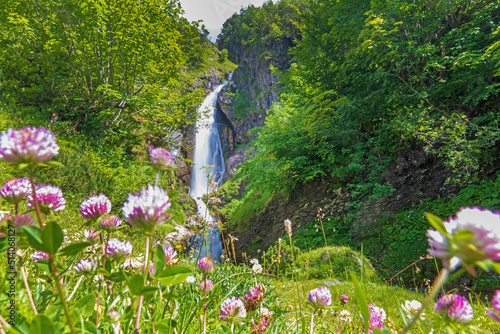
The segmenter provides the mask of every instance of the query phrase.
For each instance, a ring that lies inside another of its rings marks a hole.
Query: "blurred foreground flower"
[[[35,225],[35,223],[33,219],[29,214],[25,213],[18,215],[14,218],[14,223],[17,229],[18,228],[22,228],[23,226],[30,225]]]
[[[56,212],[65,209],[66,201],[60,188],[49,184],[50,185],[36,185],[36,197],[40,205],[41,212],[47,215],[51,212]],[[32,194],[30,194],[27,199],[27,205],[29,209],[34,209],[34,200]]]
[[[331,299],[332,299],[330,291],[327,287],[319,287],[314,289],[309,292],[307,300],[315,309],[315,310],[331,305]]]
[[[241,299],[233,297],[228,297],[223,301],[221,305],[221,309],[219,319],[231,324],[239,323],[241,326],[244,322],[240,321],[246,317],[246,310],[243,302]]]
[[[53,132],[44,128],[26,127],[18,130],[12,128],[2,132],[0,136],[0,157],[10,163],[15,164],[24,164],[29,165],[28,168],[32,168],[59,153],[59,147],[56,142],[56,139]]]
[[[160,187],[155,187],[148,184],[147,189],[143,188],[139,194],[129,194],[127,201],[123,204],[122,213],[125,221],[135,228],[142,229],[147,235],[151,235],[157,226],[161,224],[171,217],[166,212],[171,205],[167,192]]]
[[[440,224],[439,218],[429,214],[427,214],[429,220],[434,220],[434,224],[445,227],[439,231],[432,229],[428,230],[429,244],[430,245],[429,254],[441,258],[444,264],[452,269],[462,263],[472,275],[475,275],[474,265],[479,265],[488,270],[492,262],[500,261],[500,213],[475,207],[473,208],[463,208],[458,211],[456,217]]]
[[[175,157],[167,150],[163,148],[159,147],[157,148],[149,147],[149,152],[150,160],[154,167],[158,170],[165,170],[169,168],[169,167],[173,167],[175,163]]]
[[[466,323],[470,322],[473,318],[473,310],[470,304],[466,298],[456,294],[446,294],[441,297],[438,301],[435,306],[434,311],[442,315],[446,318],[450,320],[462,323]]]
[[[497,321],[498,322],[500,322],[500,315],[499,317],[500,311],[500,290],[496,290],[496,292],[492,300],[492,305],[493,311],[487,308],[486,307],[487,314],[488,312],[489,317]]]
[[[101,216],[110,212],[112,207],[110,201],[107,196],[101,193],[102,194],[92,196],[88,198],[81,203],[80,208],[81,216],[86,219],[93,220],[97,219]]]
[[[28,178],[23,178],[21,179],[10,179],[5,183],[0,191],[0,196],[4,198],[8,202],[12,204],[17,204],[27,197],[32,192],[31,183]]]

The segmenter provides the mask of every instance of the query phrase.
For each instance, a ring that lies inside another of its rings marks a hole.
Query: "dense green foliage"
[[[295,64],[287,73],[283,102],[274,106],[265,126],[259,133],[257,157],[247,167],[256,187],[266,186],[276,190],[295,187],[301,182],[322,175],[330,175],[350,179],[353,185],[367,179],[373,187],[364,189],[352,189],[362,195],[382,195],[391,191],[391,186],[381,183],[382,170],[404,148],[423,149],[428,154],[440,158],[456,172],[456,180],[472,181],[476,173],[490,171],[498,156],[498,95],[499,91],[497,49],[500,38],[497,29],[500,23],[500,8],[497,2],[451,3],[447,1],[424,2],[396,1],[385,2],[371,1],[317,1],[303,17],[301,27],[303,38],[293,52]]]
[[[297,26],[297,22],[300,18],[299,14],[308,7],[308,2],[303,0],[283,0],[278,2],[269,1],[260,7],[256,7],[252,5],[241,9],[239,13],[235,13],[232,17],[225,21],[221,33],[218,37],[217,42],[219,49],[226,49],[228,53],[229,59],[238,64],[243,58],[243,54],[248,52],[249,50],[260,51],[256,56],[261,59],[272,60],[277,62],[281,62],[282,51],[272,47],[278,44],[282,44],[284,40],[291,44],[298,35],[299,31]]]

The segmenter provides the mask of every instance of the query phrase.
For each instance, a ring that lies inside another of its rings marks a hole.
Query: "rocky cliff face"
[[[232,82],[219,94],[218,101],[218,106],[225,114],[233,125],[236,136],[236,142],[239,144],[245,144],[255,138],[255,134],[249,134],[248,131],[254,128],[263,126],[266,118],[267,112],[275,102],[279,101],[279,86],[278,82],[279,78],[271,69],[273,67],[279,72],[288,69],[290,65],[291,57],[288,53],[289,48],[295,45],[291,39],[286,38],[276,42],[269,49],[273,51],[272,56],[265,56],[264,50],[253,50],[242,49],[238,50],[240,62],[232,77]]]

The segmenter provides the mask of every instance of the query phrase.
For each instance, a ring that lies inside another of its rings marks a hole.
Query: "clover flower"
[[[223,301],[221,305],[221,309],[219,319],[231,324],[239,323],[240,325],[244,323],[240,320],[245,318],[247,313],[242,300],[238,298],[232,297],[228,297]]]
[[[250,262],[250,264],[256,265],[254,264],[259,264],[259,260],[257,259],[252,259],[248,262]]]
[[[151,261],[149,264],[148,270],[148,274],[150,275],[154,275],[154,274],[156,270],[154,262]]]
[[[17,204],[30,195],[32,191],[30,179],[26,178],[20,179],[10,179],[5,183],[0,191],[0,196],[4,198],[7,201],[12,204]]]
[[[177,255],[177,253],[175,249],[170,245],[167,245],[162,247],[165,255],[166,261],[166,266],[174,265],[179,260],[175,258]]]
[[[97,262],[94,260],[90,258],[88,259],[82,259],[74,266],[74,270],[77,272],[81,273],[95,270],[97,266]]]
[[[413,316],[417,314],[418,311],[422,308],[422,304],[419,301],[415,300],[410,301],[406,300],[404,305],[401,305],[403,310],[406,312],[409,319],[413,318]],[[421,319],[425,319],[424,316],[426,314],[422,313],[421,313],[420,317]]]
[[[447,266],[455,267],[461,262],[473,276],[475,274],[474,265],[481,261],[487,260],[496,261],[500,261],[500,213],[475,207],[473,208],[463,208],[458,211],[455,218],[451,218],[446,222],[442,222],[448,234],[444,235],[438,231],[431,229],[428,230],[427,234],[430,247],[429,254],[442,259],[443,263]]]
[[[198,261],[198,268],[202,274],[202,275],[206,276],[208,274],[213,272],[214,268],[214,263],[213,259],[209,256],[207,256],[200,258]]]
[[[89,242],[94,243],[98,238],[100,234],[98,231],[92,228],[84,231],[83,230],[83,235]]]
[[[49,258],[49,254],[41,251],[35,251],[31,256],[32,259],[34,263],[35,263],[43,259],[45,259]]]
[[[109,240],[106,251],[108,255],[109,255],[113,258],[118,261],[122,259],[122,258],[130,255],[133,249],[132,244],[128,241],[121,241],[115,238]]]
[[[92,196],[88,198],[81,203],[80,208],[81,216],[86,219],[94,220],[105,214],[109,213],[111,210],[111,203],[107,196],[101,193],[101,194]]]
[[[33,219],[29,214],[25,213],[18,215],[14,218],[14,224],[16,227],[17,228],[22,228],[23,226],[30,225],[35,225],[35,223]]]
[[[189,276],[184,280],[186,283],[190,283],[191,284],[195,282],[196,280],[194,276]]]
[[[126,258],[123,264],[122,263],[122,268],[129,270],[143,267],[143,257],[142,255],[138,257],[130,257]],[[116,259],[121,260],[121,256],[120,256]]]
[[[492,300],[492,305],[493,311],[487,308],[486,307],[487,314],[488,312],[489,317],[498,322],[500,322],[500,315],[499,317],[500,311],[500,290],[496,290],[496,292]]]
[[[332,299],[330,291],[327,287],[319,287],[310,291],[308,295],[307,301],[317,310],[317,309],[331,305],[331,299]]]
[[[146,234],[151,234],[157,226],[161,224],[171,216],[166,214],[167,210],[171,205],[167,192],[160,187],[155,187],[148,184],[148,189],[142,188],[140,194],[129,194],[127,201],[123,204],[122,213],[125,221],[127,221],[133,227],[144,230]]]
[[[179,236],[179,233],[177,232],[172,232],[168,234],[167,233],[166,239],[169,241],[173,242],[177,240]]]
[[[99,226],[100,228],[109,232],[117,228],[122,224],[122,220],[116,216],[114,215],[107,215],[103,217],[102,217],[100,221]]]
[[[174,166],[175,162],[175,157],[167,150],[163,148],[159,147],[157,148],[149,147],[149,152],[150,160],[154,167],[158,170],[165,170],[169,168],[170,167]]]
[[[386,317],[386,313],[384,309],[376,306],[372,303],[373,304],[368,305],[369,313],[369,323],[368,334],[369,334],[373,333],[373,329],[382,329],[385,323]],[[363,319],[364,322],[363,316],[360,317]]]
[[[284,224],[286,232],[290,238],[292,235],[292,223],[289,219],[285,219]]]
[[[446,294],[441,297],[436,304],[434,309],[435,313],[439,313],[450,320],[462,323],[466,323],[470,322],[473,318],[473,310],[470,304],[466,298],[455,294]]]
[[[252,323],[253,327],[251,331],[252,334],[263,334],[267,333],[267,329],[269,326],[272,319],[272,312],[271,312],[266,308],[264,307],[259,309],[258,314],[259,312],[259,318],[258,322],[254,321],[254,319],[252,316]]]
[[[254,274],[261,273],[262,273],[263,269],[261,265],[257,263],[258,264],[254,264],[251,269]]]
[[[340,299],[341,299],[341,301],[342,303],[347,304],[348,302],[348,296],[345,294],[343,294]]]
[[[51,131],[44,128],[27,127],[17,130],[12,128],[2,132],[0,136],[0,157],[10,163],[15,164],[27,164],[32,166],[43,162],[59,153],[59,146],[57,145],[55,136]]]
[[[258,309],[264,297],[263,291],[260,290],[259,287],[255,286],[256,287],[250,287],[248,291],[244,296],[243,299],[245,303],[245,307],[247,312],[250,312],[255,310]]]
[[[201,291],[210,291],[212,290],[214,286],[214,282],[211,280],[203,280],[199,283],[198,288]]]
[[[60,188],[49,184],[50,185],[36,185],[36,197],[39,203],[41,212],[47,215],[51,212],[56,212],[65,209],[66,201]],[[29,209],[33,209],[35,205],[34,204],[33,194],[30,194],[27,199],[27,205]]]
[[[345,323],[348,324],[352,322],[352,320],[351,313],[347,310],[343,309],[345,310],[341,310],[339,314],[340,321]]]

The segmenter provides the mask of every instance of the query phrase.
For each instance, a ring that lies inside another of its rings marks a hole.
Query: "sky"
[[[210,40],[215,41],[217,36],[220,32],[223,24],[234,12],[239,12],[242,7],[246,7],[251,4],[256,6],[260,6],[267,0],[180,0],[181,5],[185,12],[184,16],[191,21],[203,20],[203,22],[206,28],[210,33]]]

